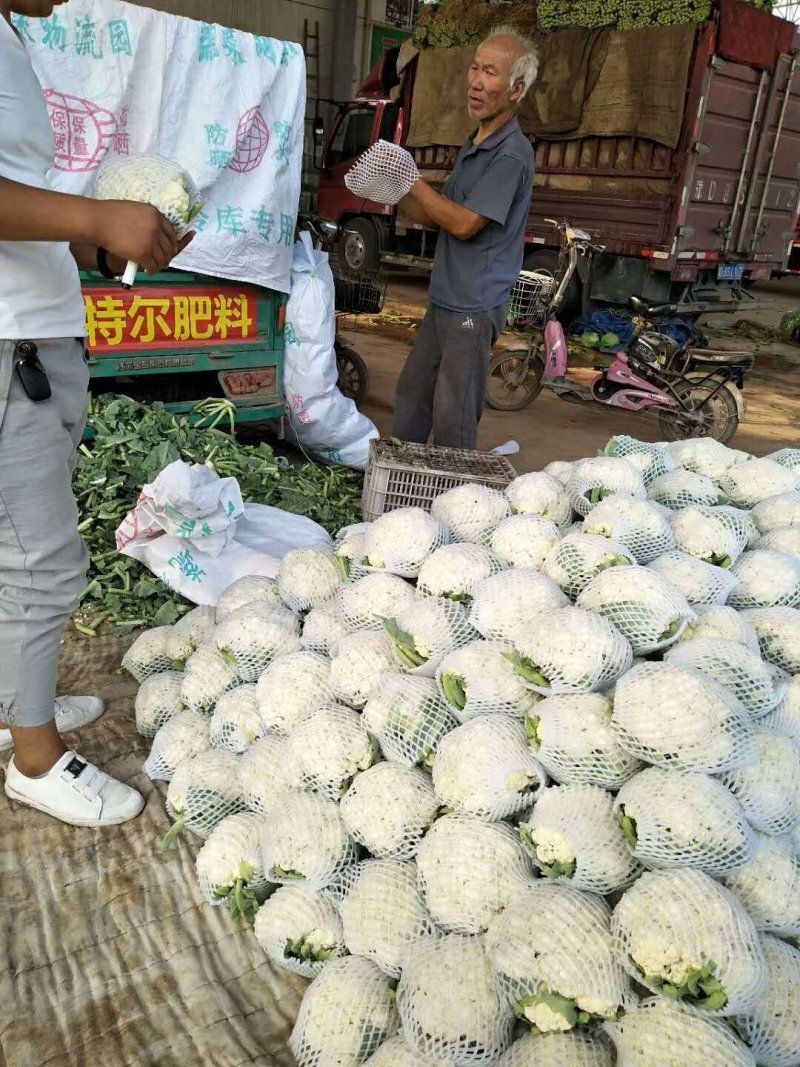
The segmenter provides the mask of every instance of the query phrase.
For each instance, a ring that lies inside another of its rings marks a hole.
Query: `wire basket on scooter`
[[[542,327],[545,323],[550,302],[556,283],[552,275],[546,271],[536,270],[534,271],[522,271],[512,291],[507,314],[507,321],[510,328],[525,329]]]
[[[337,312],[347,314],[379,314],[383,308],[386,294],[387,280],[384,271],[363,269],[358,271],[348,268],[338,256],[330,255],[330,265],[333,273],[335,286],[335,306]]]

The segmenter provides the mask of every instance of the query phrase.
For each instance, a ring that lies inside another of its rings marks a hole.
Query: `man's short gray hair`
[[[527,94],[537,77],[539,66],[539,55],[533,42],[522,34],[514,27],[510,25],[502,25],[492,29],[486,40],[498,37],[509,37],[519,45],[520,54],[511,69],[511,89],[519,81],[523,82],[523,97]]]

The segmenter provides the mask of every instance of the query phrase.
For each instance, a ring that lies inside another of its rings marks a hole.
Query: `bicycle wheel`
[[[513,411],[523,409],[537,397],[542,387],[543,364],[538,354],[530,349],[524,350],[510,350],[500,353],[491,360],[487,393],[487,404],[491,409]]]
[[[338,386],[343,395],[353,400],[357,407],[361,405],[367,397],[369,378],[369,371],[362,357],[352,349],[337,343],[335,346],[338,376]]]
[[[675,390],[680,398],[688,403],[689,410],[659,409],[659,422],[661,431],[666,439],[675,441],[696,437],[711,437],[726,445],[734,436],[739,426],[738,407],[734,396],[725,384],[713,393],[719,382],[712,381],[704,383],[688,380]]]

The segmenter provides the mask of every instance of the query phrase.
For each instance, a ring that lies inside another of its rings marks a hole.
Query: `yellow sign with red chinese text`
[[[139,292],[92,285],[83,287],[86,315],[87,345],[93,354],[111,353],[142,349],[187,348],[256,341],[258,333],[258,293],[239,287],[159,287],[143,286]]]

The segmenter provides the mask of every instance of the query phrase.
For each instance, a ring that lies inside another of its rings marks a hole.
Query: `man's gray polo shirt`
[[[524,234],[529,211],[534,177],[535,159],[533,149],[515,117],[476,147],[471,138],[461,149],[453,171],[442,192],[449,198],[490,220],[487,226],[471,240],[462,241],[443,230],[439,233],[429,292],[430,301],[436,306],[455,311],[490,311],[506,303],[521,269],[524,253]]]

